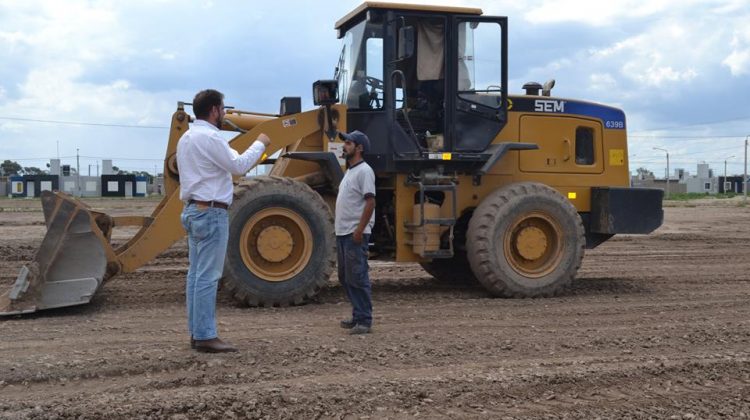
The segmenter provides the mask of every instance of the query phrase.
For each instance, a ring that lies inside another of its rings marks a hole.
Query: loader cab
[[[372,139],[371,151],[366,158],[376,171],[394,172],[415,171],[432,168],[438,163],[447,171],[471,172],[488,159],[487,148],[505,125],[507,117],[507,17],[481,17],[481,10],[470,8],[422,6],[375,3],[365,3],[335,24],[343,44],[336,72],[341,102],[347,105],[347,128],[361,130]]]

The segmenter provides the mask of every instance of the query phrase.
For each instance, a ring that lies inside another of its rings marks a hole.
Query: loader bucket
[[[41,196],[43,211],[48,231],[32,262],[22,268],[13,286],[6,292],[0,296],[0,315],[8,315],[34,312],[38,310],[77,305],[88,303],[103,281],[115,274],[120,269],[116,257],[109,243],[109,237],[111,233],[112,219],[105,214],[92,211],[83,203],[64,194],[43,191]]]

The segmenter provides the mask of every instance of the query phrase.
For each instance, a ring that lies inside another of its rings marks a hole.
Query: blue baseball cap
[[[357,130],[347,133],[339,132],[339,136],[344,140],[350,141],[357,145],[362,145],[364,153],[368,153],[370,149],[370,141],[367,135]]]

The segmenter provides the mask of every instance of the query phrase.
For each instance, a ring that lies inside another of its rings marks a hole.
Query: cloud
[[[746,74],[750,74],[750,27],[738,28],[735,32],[731,42],[732,51],[722,62],[723,65],[729,67],[730,71],[733,76],[740,76]]]
[[[525,19],[536,24],[546,24],[562,22],[578,22],[593,26],[607,26],[624,19],[639,19],[654,15],[679,5],[683,5],[687,3],[695,3],[695,1],[669,0],[660,0],[642,1],[634,0],[605,2],[597,0],[544,0],[531,7],[524,14]]]
[[[0,0],[0,116],[131,125],[167,126],[178,99],[189,101],[197,90],[212,86],[227,94],[227,103],[245,110],[275,113],[281,96],[302,96],[304,109],[312,108],[310,89],[313,80],[331,78],[340,47],[332,23],[362,3],[358,0],[344,0],[313,9],[303,0],[231,3],[203,0],[187,4],[180,0],[131,0],[125,3],[111,0],[24,1]],[[746,0],[631,0],[609,1],[532,0],[525,2],[505,0],[416,0],[420,3],[481,7],[486,15],[503,15],[509,18],[509,75],[512,93],[520,93],[523,82],[558,79],[553,95],[594,101],[624,108],[631,132],[658,127],[682,127],[700,121],[719,121],[747,115],[741,93],[750,90],[750,14]],[[92,156],[162,158],[169,130],[61,125],[0,120],[0,151],[6,156],[47,156],[54,153],[58,139],[62,155],[75,155],[75,147]],[[734,125],[718,123],[705,128],[706,135],[746,130],[747,119]],[[649,149],[655,140],[633,139],[633,144]],[[678,148],[665,141],[667,148]]]
[[[595,73],[590,75],[589,79],[590,83],[588,88],[593,91],[611,91],[617,88],[618,84],[616,79],[611,74],[607,73]]]
[[[590,50],[592,60],[599,62],[610,61],[620,61],[621,75],[647,87],[661,86],[665,83],[678,82],[689,82],[699,76],[699,71],[694,66],[702,63],[710,51],[700,48],[700,44],[692,39],[696,35],[685,30],[683,22],[673,21],[666,24],[660,24],[649,28],[639,34],[620,41],[609,47]]]
[[[12,133],[22,133],[25,128],[26,128],[24,124],[14,121],[6,121],[0,120],[0,131]]]

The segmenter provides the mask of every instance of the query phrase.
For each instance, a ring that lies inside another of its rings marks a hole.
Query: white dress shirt
[[[233,198],[233,190],[232,175],[244,175],[253,167],[260,158],[265,150],[264,144],[257,140],[242,154],[229,147],[228,142],[220,134],[218,128],[206,121],[197,119],[179,141],[177,147],[177,164],[181,183],[180,199],[186,201],[191,199],[202,201],[217,201],[230,205]]]

